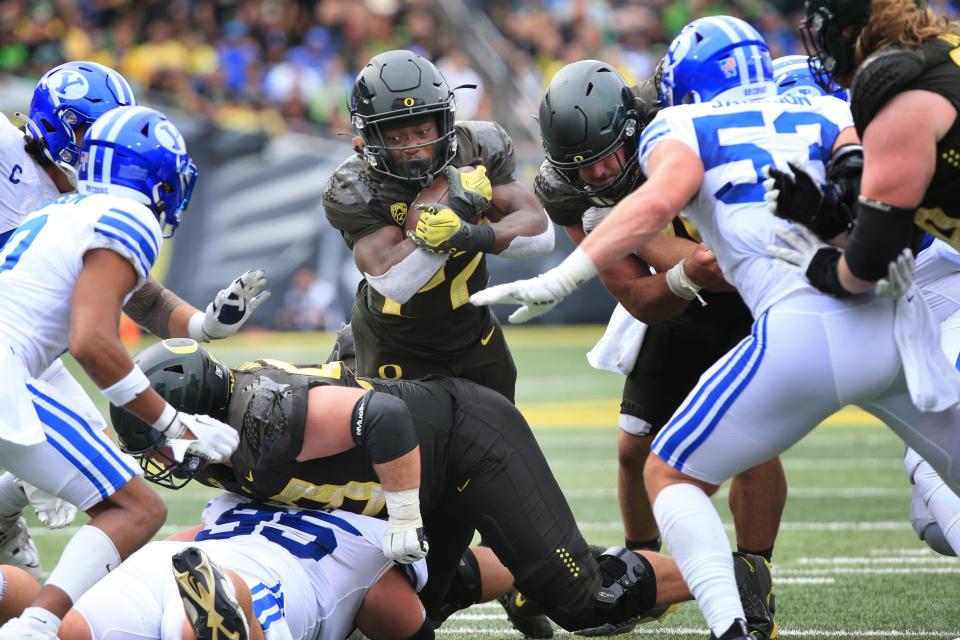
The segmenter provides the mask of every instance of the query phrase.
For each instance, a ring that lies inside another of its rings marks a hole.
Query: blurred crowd
[[[442,3],[463,3],[478,22],[489,19],[505,37],[497,47],[518,86],[535,95],[560,66],[581,58],[601,58],[617,66],[631,82],[649,76],[666,45],[684,24],[701,15],[724,13],[742,17],[762,30],[776,56],[803,51],[796,30],[802,16],[803,0],[440,0],[117,0],[0,0],[0,73],[34,76],[67,59],[91,59],[117,68],[154,103],[170,105],[215,119],[224,126],[273,133],[286,130],[343,132],[349,129],[346,101],[355,74],[372,55],[386,49],[406,47],[433,59],[452,85],[477,84],[477,91],[458,91],[458,118],[490,118],[495,91],[484,90],[482,60],[472,60],[458,45],[458,26],[449,22]],[[930,3],[948,15],[957,15],[956,0],[935,0]]]

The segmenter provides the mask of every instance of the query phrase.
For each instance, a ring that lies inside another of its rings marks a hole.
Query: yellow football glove
[[[493,248],[495,241],[495,233],[489,225],[475,225],[464,220],[447,205],[435,204],[417,204],[417,208],[421,213],[415,231],[410,231],[406,234],[421,248],[432,253],[454,253],[460,251],[476,251],[489,252]]]
[[[481,165],[468,172],[463,172],[448,164],[442,171],[448,182],[448,207],[452,210],[462,219],[468,221],[487,210],[491,205],[493,197],[493,188],[486,173],[486,168]]]

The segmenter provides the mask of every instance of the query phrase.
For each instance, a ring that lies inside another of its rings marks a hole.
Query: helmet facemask
[[[835,90],[837,86],[844,86],[844,80],[856,69],[856,43],[870,16],[870,0],[848,2],[849,6],[839,5],[835,8],[836,0],[807,0],[806,17],[799,29],[805,50],[810,57],[810,72],[817,84],[827,92]],[[845,10],[845,15],[838,15],[841,10]]]
[[[454,106],[451,93],[451,102],[449,108],[425,110],[419,114],[411,115],[405,109],[402,113],[369,119],[358,114],[354,115],[353,122],[364,141],[363,156],[373,169],[399,180],[416,182],[424,186],[430,185],[433,179],[455,156],[457,147],[456,134],[453,123]],[[384,132],[414,127],[425,122],[433,122],[438,132],[437,138],[414,144],[391,146],[385,138]],[[431,158],[419,156],[409,159],[403,159],[403,151],[432,146]]]

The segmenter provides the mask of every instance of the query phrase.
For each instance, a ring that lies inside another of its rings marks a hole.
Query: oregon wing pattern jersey
[[[261,360],[244,364],[234,370],[235,383],[228,410],[227,422],[240,431],[240,445],[231,459],[231,467],[210,464],[196,476],[199,481],[262,500],[308,508],[339,508],[364,515],[383,516],[387,512],[382,488],[364,449],[357,447],[324,459],[299,462],[295,459],[302,449],[305,430],[307,400],[310,389],[319,386],[345,386],[371,389],[400,397],[407,404],[417,430],[420,443],[422,476],[421,503],[427,506],[444,485],[446,467],[433,462],[453,422],[453,401],[449,393],[437,384],[355,378],[349,369],[336,362],[306,367],[275,360]]]
[[[70,326],[70,308],[73,292],[87,252],[99,248],[106,248],[119,254],[131,263],[138,276],[137,288],[148,275],[159,253],[162,240],[160,227],[154,215],[147,207],[132,200],[108,195],[72,195],[60,198],[28,216],[9,238],[0,253],[0,339],[11,345],[31,375],[35,377],[66,350]]]
[[[707,103],[678,106],[663,110],[643,133],[639,150],[642,169],[646,172],[651,153],[664,140],[679,140],[699,155],[705,170],[702,186],[683,212],[700,230],[705,242],[715,251],[721,269],[738,290],[755,317],[771,304],[794,291],[809,286],[801,275],[775,267],[765,247],[776,242],[774,228],[784,224],[765,208],[762,167],[773,164],[786,170],[786,162],[806,158],[810,173],[819,181],[824,180],[824,168],[831,155],[834,142],[840,131],[853,125],[849,107],[842,101],[832,97],[815,98],[784,96],[771,101],[744,103]]]
[[[358,302],[374,321],[383,326],[383,339],[402,346],[433,345],[423,349],[430,353],[440,351],[454,353],[474,344],[484,330],[489,329],[488,311],[468,305],[469,296],[487,285],[488,275],[484,254],[476,252],[461,252],[451,256],[432,278],[408,301],[402,305],[382,295],[363,281],[358,292]],[[327,183],[323,200],[326,215],[331,224],[340,231],[351,249],[360,238],[386,226],[402,227],[419,190],[400,181],[386,178],[368,168],[358,154],[341,164]],[[464,166],[480,161],[485,167],[494,187],[514,181],[515,160],[512,142],[501,126],[488,122],[462,122],[457,124],[457,154],[451,163],[455,166]],[[418,320],[433,317],[434,322],[426,324]]]
[[[59,190],[44,170],[40,168],[24,149],[24,134],[12,125],[6,117],[0,116],[0,248],[15,228],[19,226],[27,214],[39,208],[48,202],[60,196]]]

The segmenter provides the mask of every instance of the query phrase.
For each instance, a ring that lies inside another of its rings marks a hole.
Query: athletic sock
[[[737,549],[740,553],[755,555],[763,557],[768,562],[772,562],[772,557],[773,553],[774,545],[762,550],[755,550],[747,549],[739,545],[738,544]]]
[[[56,566],[51,573],[46,583],[62,589],[70,598],[74,604],[81,595],[120,564],[121,558],[112,540],[100,529],[91,525],[84,525],[68,542]]]
[[[709,627],[718,638],[727,631],[736,619],[745,619],[735,578],[731,551],[723,525],[708,496],[697,486],[687,483],[672,484],[660,491],[652,508],[662,535],[674,558]]]

